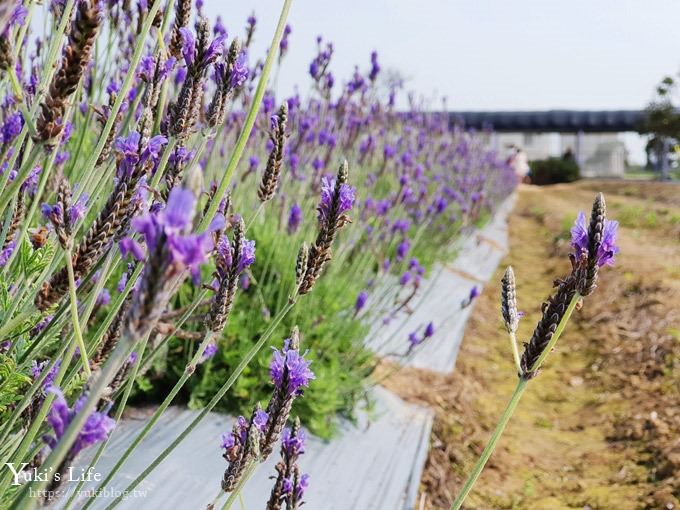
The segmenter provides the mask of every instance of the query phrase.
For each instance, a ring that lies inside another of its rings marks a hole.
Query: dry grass
[[[513,264],[517,276],[519,308],[528,314],[522,321],[518,338],[527,340],[540,315],[540,302],[550,293],[552,280],[568,271],[568,229],[578,210],[588,211],[596,189],[606,193],[611,219],[623,214],[620,244],[622,251],[614,268],[602,272],[600,288],[586,301],[581,312],[576,314],[540,376],[533,380],[496,451],[470,497],[466,509],[647,509],[680,508],[680,310],[680,188],[647,183],[588,182],[544,188],[524,187],[510,223],[511,251],[504,264]],[[408,400],[429,404],[436,412],[431,449],[421,487],[423,508],[447,509],[488,437],[516,382],[508,341],[501,324],[499,302],[501,267],[478,301],[464,339],[455,374],[444,376],[417,370],[403,370],[387,383]],[[645,218],[629,211],[643,211]]]

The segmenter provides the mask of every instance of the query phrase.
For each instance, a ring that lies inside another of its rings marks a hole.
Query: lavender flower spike
[[[216,281],[216,288],[206,320],[207,325],[211,331],[218,332],[222,331],[226,325],[237,290],[239,277],[255,260],[255,241],[245,239],[245,224],[241,218],[235,225],[231,244],[224,232],[220,237],[217,244],[216,257],[216,269],[214,274]]]
[[[306,434],[300,425],[300,421],[297,417],[292,428],[287,428],[282,432],[281,447],[281,459],[276,466],[277,476],[266,507],[267,510],[280,510],[285,502],[286,509],[298,509],[303,504],[302,500],[309,483],[309,475],[302,474],[297,463],[299,456],[304,453]]]
[[[207,255],[213,250],[213,241],[210,231],[197,234],[191,233],[195,202],[195,198],[190,191],[175,187],[170,194],[165,209],[145,214],[133,221],[133,228],[144,236],[149,256],[144,275],[127,317],[123,336],[132,339],[140,338],[153,329],[158,321],[177,284],[189,273],[198,274],[201,265],[207,261]],[[132,238],[121,245],[124,250],[131,249],[132,253],[144,252]]]
[[[75,441],[70,448],[65,458],[53,476],[49,489],[54,491],[66,478],[64,472],[82,450],[99,442],[106,440],[116,425],[116,421],[103,413],[94,411],[89,415],[83,427],[79,432]],[[56,395],[47,417],[47,421],[53,431],[53,435],[45,435],[42,439],[50,448],[54,449],[74,418],[80,411],[85,403],[87,396],[82,394],[70,409],[61,390],[51,385],[47,391]]]
[[[587,225],[584,212],[580,212],[571,231],[572,237],[572,245],[575,249],[574,258],[577,263],[582,259],[588,261],[583,264],[584,268],[579,287],[580,294],[586,296],[592,293],[596,286],[598,269],[605,265],[613,266],[615,254],[620,250],[616,245],[616,239],[618,227],[618,222],[606,219],[606,206],[604,197],[600,192],[594,201],[589,225]]]
[[[229,463],[221,483],[222,490],[228,493],[233,491],[237,486],[243,475],[247,466],[251,462],[260,458],[260,443],[269,417],[267,413],[261,410],[259,404],[257,404],[248,422],[243,416],[238,418],[230,435],[223,434],[221,446],[226,452],[222,455]]]
[[[576,252],[570,255],[573,270],[566,277],[555,282],[557,290],[543,305],[543,314],[535,329],[531,339],[527,344],[521,359],[521,377],[527,380],[536,376],[538,372],[534,367],[538,368],[558,327],[578,293],[582,296],[587,296],[595,289],[599,268],[610,263],[619,250],[615,243],[618,223],[606,220],[606,208],[603,195],[599,193],[594,202],[589,226],[586,232],[585,223],[585,216],[580,214],[572,231],[572,243]]]
[[[275,388],[267,409],[270,418],[266,429],[261,447],[262,458],[266,459],[271,453],[276,442],[288,418],[293,402],[297,396],[301,395],[303,390],[315,376],[309,367],[311,362],[305,359],[299,352],[299,332],[296,327],[291,334],[291,338],[286,340],[282,350],[275,350],[270,365],[270,375]]]
[[[338,230],[351,221],[347,214],[354,205],[356,190],[348,184],[348,164],[345,160],[340,167],[336,179],[332,180],[325,178],[322,184],[321,199],[317,208],[319,224],[319,231],[315,242],[311,247],[308,254],[305,273],[298,290],[299,295],[303,295],[311,291],[326,262],[330,261],[332,257],[332,245]]]

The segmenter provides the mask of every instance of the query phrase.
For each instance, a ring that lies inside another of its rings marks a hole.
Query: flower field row
[[[233,431],[223,436],[226,470],[221,490],[233,494],[257,460],[272,454],[282,437],[282,460],[269,507],[298,508],[308,480],[296,465],[305,436],[298,422],[284,429],[292,415],[317,435],[332,437],[337,415],[351,416],[377,362],[362,342],[370,328],[403,317],[432,264],[452,256],[451,245],[483,223],[515,186],[514,172],[486,148],[482,138],[451,125],[447,115],[429,113],[413,100],[406,111],[394,107],[402,86],[383,77],[376,52],[344,82],[332,75],[333,44],[317,39],[318,52],[309,66],[310,94],[278,98],[269,79],[273,66],[285,67],[293,31],[286,23],[287,0],[269,53],[261,59],[250,51],[258,20],[249,17],[243,35],[228,31],[220,19],[210,22],[188,1],[98,2],[94,0],[57,0],[42,5],[29,0],[1,7],[0,65],[4,94],[1,99],[0,202],[2,252],[0,258],[0,454],[4,462],[60,473],[67,469],[84,448],[99,443],[100,453],[127,403],[156,403],[159,409],[117,466],[121,467],[171,402],[208,410],[244,411]],[[31,507],[25,486],[15,484],[11,472],[0,473],[0,498],[18,508]],[[434,333],[437,319],[403,336],[406,354]],[[59,487],[57,478],[37,484],[43,489]],[[150,459],[149,470],[163,459]]]

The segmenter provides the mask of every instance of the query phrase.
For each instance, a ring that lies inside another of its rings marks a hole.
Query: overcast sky
[[[290,51],[279,77],[279,92],[289,94],[297,83],[304,92],[309,83],[307,69],[315,50],[315,37],[320,34],[334,42],[336,50],[331,68],[338,79],[344,80],[357,64],[367,70],[370,52],[377,49],[383,67],[397,69],[408,79],[407,87],[427,96],[435,94],[446,96],[451,109],[538,109],[561,108],[586,109],[643,108],[652,96],[655,84],[664,76],[676,72],[680,64],[680,0],[473,0],[293,0],[289,21],[293,28]],[[260,56],[269,43],[282,2],[278,0],[205,0],[205,11],[211,18],[220,13],[231,35],[242,35],[246,17],[254,10],[259,21],[254,50]]]

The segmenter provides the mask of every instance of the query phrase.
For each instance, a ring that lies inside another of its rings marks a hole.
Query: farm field
[[[387,384],[409,401],[428,403],[436,412],[431,449],[421,487],[420,508],[447,508],[489,435],[514,384],[512,360],[499,312],[500,279],[506,264],[515,267],[519,308],[527,314],[520,322],[519,339],[527,338],[540,314],[538,305],[550,291],[549,281],[566,271],[569,231],[576,210],[587,210],[595,189],[606,193],[609,217],[620,220],[620,248],[615,268],[600,279],[599,287],[574,317],[540,376],[534,380],[465,508],[635,509],[677,508],[680,488],[680,414],[677,404],[680,394],[680,309],[680,198],[676,186],[656,183],[586,182],[542,188],[522,186],[519,191],[519,200],[510,218],[510,253],[481,295],[466,331],[454,374],[443,376],[416,370],[403,370]]]

